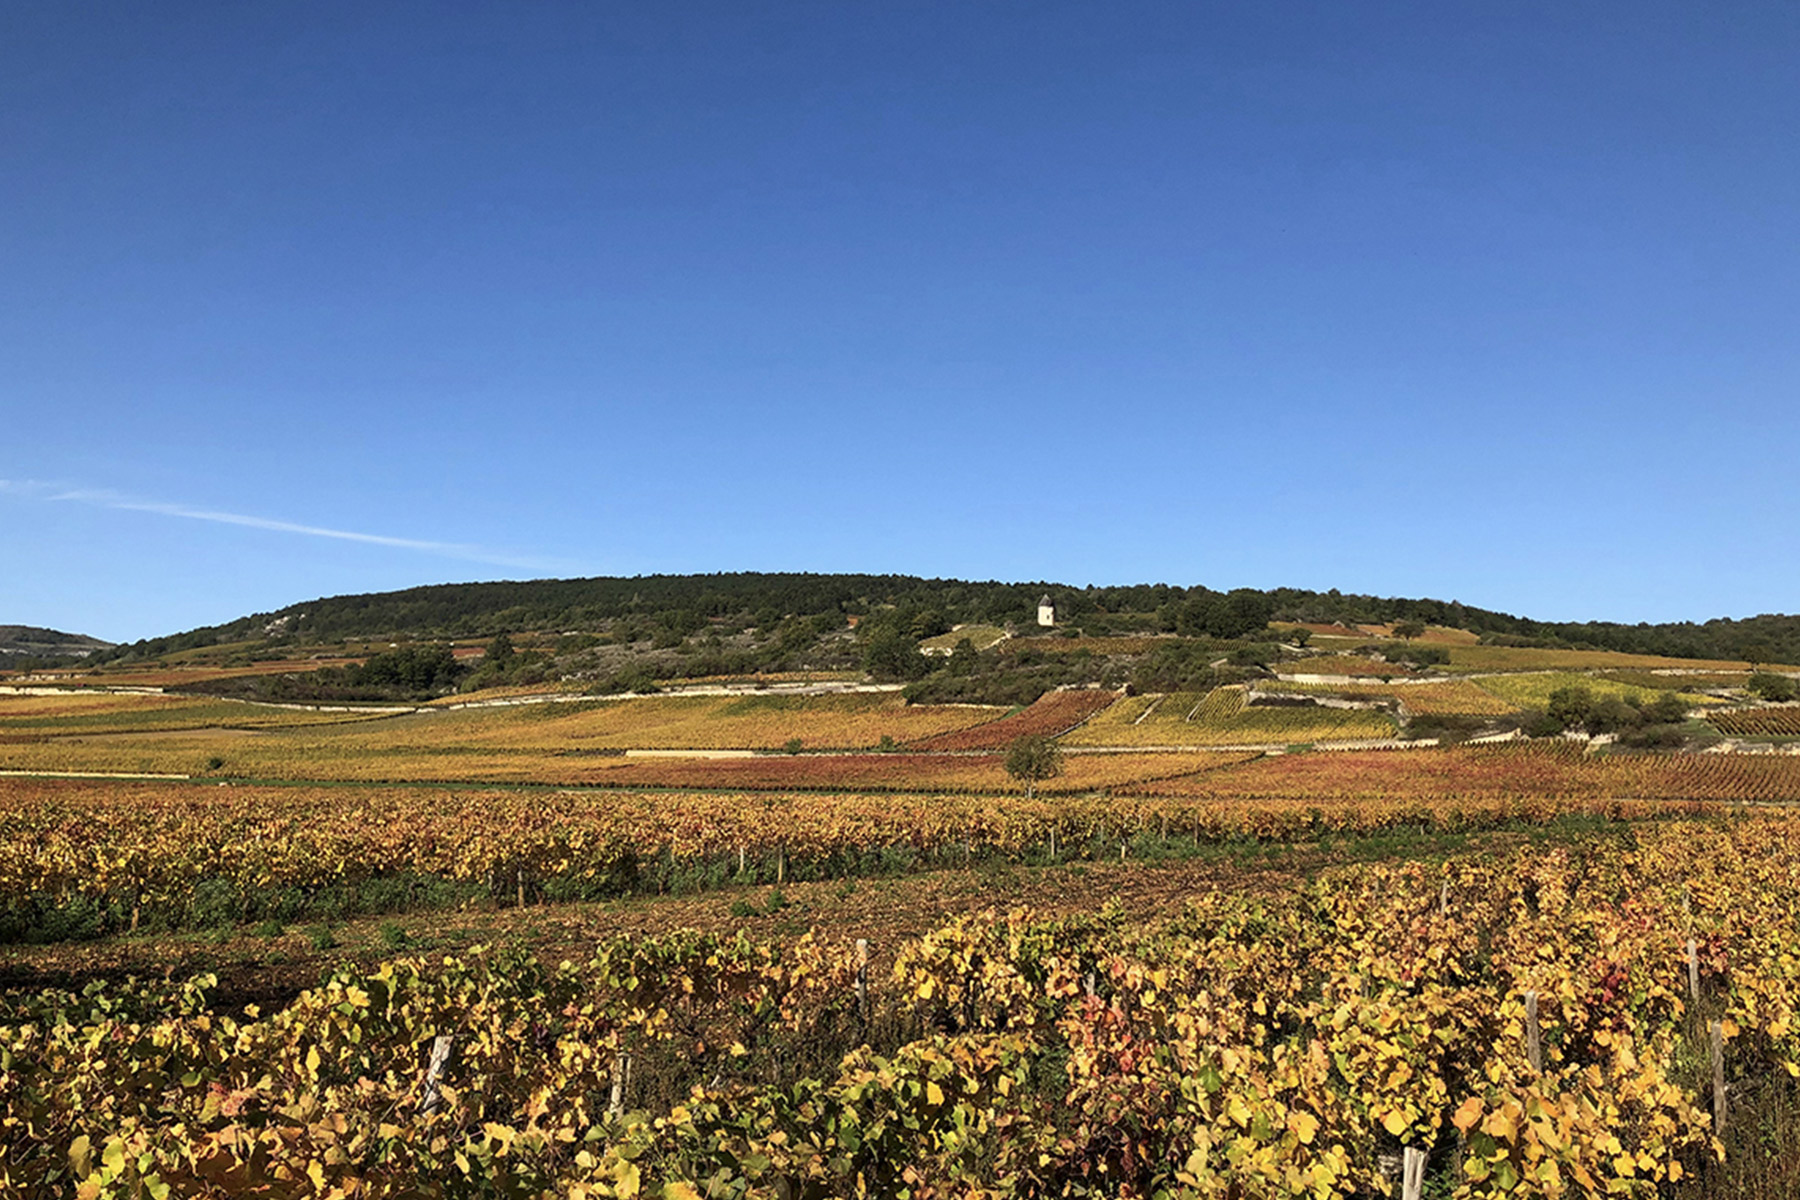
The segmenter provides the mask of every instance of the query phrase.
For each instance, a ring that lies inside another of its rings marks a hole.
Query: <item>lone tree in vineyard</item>
[[[1059,746],[1051,738],[1036,734],[1025,734],[1017,738],[1010,744],[1004,764],[1010,777],[1026,782],[1027,798],[1033,798],[1036,783],[1058,776],[1062,769],[1062,753]]]

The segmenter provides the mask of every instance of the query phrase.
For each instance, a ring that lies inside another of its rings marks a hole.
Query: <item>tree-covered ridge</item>
[[[12,624],[0,624],[0,655],[10,659],[42,659],[47,660],[84,657],[110,648],[112,644],[86,635],[73,634],[45,628]]]
[[[1697,658],[1800,662],[1800,617],[1779,615],[1680,623],[1545,622],[1450,601],[1361,595],[1288,588],[1218,590],[1162,584],[1078,587],[1050,582],[969,581],[892,575],[747,572],[444,584],[380,593],[319,598],[226,623],[119,647],[95,659],[146,658],[216,644],[269,639],[316,641],[380,637],[484,637],[516,630],[594,631],[631,620],[686,635],[728,618],[768,629],[789,618],[878,615],[916,638],[942,632],[961,622],[1033,628],[1038,599],[1047,592],[1055,600],[1058,625],[1094,634],[1161,632],[1232,638],[1273,618],[1350,625],[1410,621],[1466,629],[1494,642],[1525,638],[1529,643]]]

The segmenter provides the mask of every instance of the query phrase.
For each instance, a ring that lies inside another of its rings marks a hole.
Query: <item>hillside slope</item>
[[[0,624],[0,656],[39,658],[85,657],[111,648],[113,644],[91,637],[32,626]]]
[[[1230,637],[1272,618],[1351,625],[1409,620],[1470,631],[1488,640],[1693,658],[1800,662],[1800,616],[1774,614],[1694,623],[1548,622],[1431,598],[1393,598],[1284,588],[1219,592],[1207,588],[1151,584],[1077,587],[1047,582],[970,581],[891,575],[748,572],[461,583],[427,586],[391,592],[318,598],[221,624],[118,647],[101,658],[144,658],[223,643],[282,640],[320,642],[349,638],[481,637],[516,630],[601,631],[622,620],[650,621],[685,635],[727,619],[765,627],[788,617],[900,612],[919,637],[947,630],[961,622],[1035,628],[1037,600],[1047,593],[1055,602],[1058,626],[1095,634],[1167,631]],[[1221,621],[1238,624],[1233,632],[1216,627]]]

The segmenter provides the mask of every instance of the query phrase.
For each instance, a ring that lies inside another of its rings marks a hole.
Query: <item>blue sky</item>
[[[958,3],[10,5],[0,26],[0,619],[136,639],[328,594],[477,578],[752,569],[868,570],[985,578],[1302,587],[1448,598],[1547,618],[1661,620],[1799,610],[1800,316],[1800,7],[1766,4]]]

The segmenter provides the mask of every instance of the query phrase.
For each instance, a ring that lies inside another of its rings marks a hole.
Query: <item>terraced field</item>
[[[1081,689],[1047,693],[1033,704],[1009,716],[964,730],[934,736],[911,744],[910,749],[930,751],[953,751],[1003,748],[1017,737],[1029,734],[1054,737],[1060,735],[1113,704],[1117,698],[1115,693],[1096,689]]]
[[[1800,737],[1800,706],[1737,708],[1710,714],[1707,720],[1722,732],[1732,737]]]
[[[1306,706],[1266,707],[1246,706],[1242,687],[1218,688],[1207,694],[1183,693],[1125,698],[1063,739],[1072,746],[1180,746],[1284,745],[1313,742],[1388,738],[1397,731],[1392,719],[1377,711]]]
[[[1342,654],[1327,654],[1301,658],[1282,662],[1277,669],[1284,673],[1323,675],[1367,676],[1376,679],[1383,677],[1405,677],[1416,673],[1401,664],[1381,662],[1362,656]]]
[[[1269,693],[1365,699],[1391,700],[1403,704],[1409,712],[1420,715],[1500,716],[1517,711],[1518,707],[1469,680],[1449,679],[1441,682],[1395,685],[1373,681],[1348,685],[1332,684],[1311,684],[1280,682],[1259,684],[1258,690]]]
[[[1543,710],[1548,703],[1550,695],[1560,689],[1574,686],[1585,687],[1598,698],[1613,696],[1629,701],[1646,702],[1656,697],[1657,693],[1600,677],[1564,672],[1549,672],[1485,677],[1476,681],[1482,689],[1519,708]],[[1690,707],[1702,707],[1724,703],[1713,697],[1691,692],[1679,693],[1680,699]]]
[[[69,693],[58,695],[0,695],[0,737],[25,736],[122,734],[180,730],[231,729],[269,729],[364,720],[383,715],[379,711],[353,710],[318,711],[211,698],[150,694],[108,693]]]
[[[66,717],[39,711],[34,724],[0,737],[0,770],[199,774],[210,771],[252,778],[580,783],[596,780],[612,764],[608,759],[630,749],[775,750],[797,742],[806,749],[873,749],[886,738],[898,744],[976,727],[1006,714],[1006,708],[970,706],[907,706],[897,692],[825,696],[688,696],[560,702],[418,713],[342,724],[351,713],[319,713],[219,701],[130,696],[75,696]],[[240,712],[269,722],[251,733],[217,727]]]

